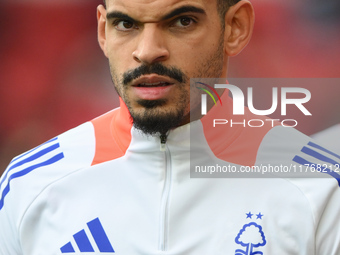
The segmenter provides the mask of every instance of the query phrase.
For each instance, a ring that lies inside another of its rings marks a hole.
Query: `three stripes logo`
[[[98,247],[98,251],[102,253],[115,253],[115,252],[110,242],[100,221],[99,218],[97,218],[87,223],[87,226],[89,231],[88,235],[84,229],[73,235],[73,237],[75,244],[71,241],[66,244],[60,248],[61,253],[76,253],[74,246],[76,245],[80,252],[94,252]],[[94,239],[90,242],[89,236]]]
[[[311,167],[314,173],[315,171],[327,174],[331,176],[337,180],[339,187],[340,185],[340,155],[332,152],[319,145],[312,142],[310,142],[301,149],[301,156],[297,155],[294,157],[293,161],[297,163],[306,167]]]
[[[216,90],[211,86],[207,84],[200,82],[196,82],[196,84],[199,84],[204,86],[206,88],[200,87],[196,87],[199,89],[205,92],[211,97],[214,102],[215,105],[217,105],[217,102],[215,98],[212,93],[214,93],[218,99],[222,107],[222,101]],[[201,113],[202,115],[206,115],[207,113],[207,96],[206,94],[202,94],[201,97]],[[210,92],[211,91],[213,92]]]

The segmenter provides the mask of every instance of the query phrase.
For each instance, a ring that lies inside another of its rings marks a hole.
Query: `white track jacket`
[[[337,167],[340,156],[329,151],[294,129],[280,126],[264,128],[239,127],[230,128],[216,139],[216,134],[207,134],[209,119],[204,118],[173,130],[169,133],[165,145],[165,151],[160,150],[160,136],[146,136],[132,126],[126,106],[121,101],[121,107],[65,133],[20,156],[14,158],[0,180],[0,255],[108,254],[127,255],[335,255],[340,255],[340,176]],[[290,171],[303,172],[306,164],[313,163],[327,166],[327,171],[314,173],[316,178],[254,178],[250,171],[249,178],[198,178],[191,178],[189,165],[196,161],[215,166],[225,164],[238,167],[247,166],[248,171],[254,166],[273,164],[286,166]],[[199,147],[200,157],[189,160],[190,146],[190,132],[195,132],[191,142]]]

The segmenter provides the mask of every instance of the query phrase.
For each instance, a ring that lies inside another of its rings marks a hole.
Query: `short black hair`
[[[228,12],[229,7],[234,5],[240,1],[241,0],[217,0],[217,8],[220,18],[222,26],[223,30],[224,29],[225,23],[225,17],[227,10]],[[106,6],[106,0],[103,0],[104,4],[105,8]]]
[[[217,0],[217,7],[220,14],[222,18],[223,17],[224,17],[229,7],[232,6],[240,1],[241,0]],[[106,5],[106,0],[103,0],[105,7]]]

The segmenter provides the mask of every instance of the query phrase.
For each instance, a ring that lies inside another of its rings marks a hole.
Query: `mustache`
[[[134,80],[144,75],[152,74],[156,74],[162,76],[167,76],[181,83],[185,82],[187,78],[185,74],[179,69],[175,67],[167,67],[159,63],[157,63],[150,65],[146,65],[144,64],[135,69],[127,71],[123,75],[122,83],[126,86],[127,85]]]

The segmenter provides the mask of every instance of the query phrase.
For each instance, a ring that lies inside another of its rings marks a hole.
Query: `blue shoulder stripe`
[[[337,181],[340,188],[340,175],[337,173],[333,171],[328,168],[324,168],[323,167],[322,172],[327,174],[333,177],[334,177]],[[295,162],[302,165],[308,165],[308,166],[312,165],[316,165],[316,164],[306,160],[299,156],[295,156],[293,160]]]
[[[0,199],[0,210],[1,210],[4,204],[4,199],[10,190],[10,181],[14,179],[25,175],[29,173],[38,168],[45,166],[50,165],[58,161],[64,157],[63,153],[59,153],[53,157],[41,163],[34,165],[23,170],[18,172],[14,173],[9,177],[7,186],[4,189],[2,193],[2,195]]]
[[[35,170],[39,168],[53,164],[64,158],[64,154],[59,150],[60,146],[57,140],[59,139],[55,138],[14,159],[10,164],[7,170],[1,180],[0,185],[0,192],[1,188],[7,179],[7,185],[3,188],[2,193],[0,199],[0,211],[4,205],[4,200],[7,195],[10,191],[10,184],[12,180],[26,175]],[[42,162],[37,163],[33,165],[34,161],[45,156],[49,154],[50,152],[51,154],[50,158]],[[48,144],[52,142],[57,142],[50,145]],[[43,148],[40,147],[45,146],[44,145],[49,147]],[[42,150],[38,150],[39,148]]]
[[[308,166],[322,166],[322,172],[331,176],[337,180],[339,187],[340,187],[340,174],[332,170],[332,165],[335,167],[339,168],[340,163],[333,159],[336,158],[340,159],[340,156],[333,152],[328,150],[321,146],[312,142],[308,142],[308,146],[313,147],[311,148],[304,146],[301,150],[301,152],[308,157],[311,157],[314,162],[314,160],[313,159],[318,160],[319,163],[313,162],[312,163],[311,161],[297,155],[294,157],[293,161],[299,164]],[[325,162],[325,164],[323,163],[320,165],[320,160],[321,162]]]
[[[35,160],[58,148],[60,147],[59,143],[57,143],[40,151],[35,154],[34,154],[27,158],[12,165],[11,165],[13,162],[13,160],[9,167],[5,174],[4,174],[3,178],[0,182],[0,190],[3,183],[7,178],[8,175],[10,171],[18,167]]]
[[[308,145],[310,145],[312,147],[316,148],[329,154],[340,159],[340,156],[339,155],[334,153],[334,152],[328,150],[323,147],[316,144],[312,142],[309,142]]]
[[[21,158],[22,158],[27,155],[37,150],[43,146],[49,143],[56,141],[58,138],[59,137],[54,137],[56,138],[51,139],[48,141],[28,151],[23,154],[18,156],[19,157],[16,157],[12,160],[10,164],[11,164],[17,161]]]
[[[322,154],[307,147],[303,147],[301,151],[304,153],[317,159],[331,164],[335,166],[336,165],[340,163]]]

